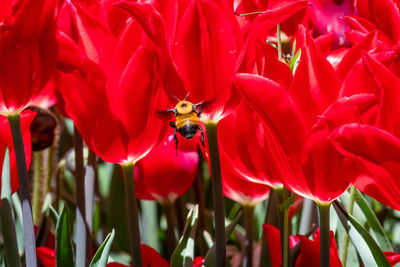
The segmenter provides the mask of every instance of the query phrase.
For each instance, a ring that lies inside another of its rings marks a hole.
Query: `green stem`
[[[280,24],[277,24],[277,40],[278,54],[278,58],[280,62],[282,59],[282,52],[281,43],[281,39]]]
[[[264,221],[264,224],[269,224],[274,226],[278,228],[279,227],[277,217],[278,206],[277,205],[277,197],[275,191],[275,189],[271,188],[270,191],[268,199],[267,209]],[[271,267],[272,265],[270,251],[266,238],[262,238],[262,245],[261,249],[260,262],[259,266],[262,267]]]
[[[211,166],[211,171],[213,190],[214,213],[215,215],[215,231],[216,259],[216,267],[225,267],[226,258],[225,241],[225,217],[224,204],[222,184],[220,162],[219,150],[218,146],[217,125],[216,123],[207,123],[206,126],[208,140],[210,160]]]
[[[125,165],[121,165],[123,172],[124,176],[125,194],[128,222],[129,235],[131,256],[133,262],[133,266],[138,267],[142,267],[142,260],[141,247],[140,236],[139,223],[138,208],[135,190],[134,173],[134,163]]]
[[[167,222],[167,235],[168,249],[169,256],[170,258],[175,249],[177,244],[176,230],[176,222],[174,214],[174,207],[172,203],[165,203],[162,205],[163,207]]]
[[[24,232],[25,251],[26,265],[29,267],[33,266],[37,266],[36,251],[35,237],[33,223],[32,212],[30,198],[30,192],[28,178],[28,174],[25,155],[22,133],[20,118],[20,114],[15,115],[11,115],[7,116],[10,126],[12,134],[17,165],[17,170],[18,174],[20,195],[22,203],[23,224]]]
[[[345,267],[346,267],[347,261],[348,252],[349,242],[349,235],[346,233],[344,233],[343,240],[343,246],[341,258],[342,260],[342,265]],[[350,195],[348,208],[348,212],[351,216],[353,213],[354,205],[356,193],[356,188],[353,186],[351,186],[350,191]]]
[[[40,151],[37,151],[33,152],[34,169],[33,176],[34,174],[33,185],[33,199],[32,203],[33,215],[33,220],[35,225],[39,225],[40,213],[40,198],[41,182],[40,184],[41,176],[41,170],[42,156]]]
[[[75,163],[75,177],[76,199],[77,203],[76,212],[76,229],[77,233],[76,248],[76,266],[86,266],[86,261],[88,238],[88,232],[86,228],[85,216],[86,212],[85,207],[85,177],[84,179],[85,172],[84,168],[83,147],[83,141],[77,129],[78,128],[74,128],[74,141]]]
[[[329,220],[330,214],[330,203],[328,204],[320,204],[319,202],[318,206],[319,210],[320,222],[320,266],[323,267],[329,267],[330,265],[330,218]]]
[[[281,240],[281,244],[283,244],[283,265],[284,267],[288,267],[290,262],[289,255],[290,257],[289,251],[290,253],[289,246],[289,207],[283,210],[283,243]],[[289,190],[285,188],[283,188],[283,200],[282,204],[289,196]]]
[[[254,211],[255,207],[252,205],[248,205],[243,207],[244,211],[244,222],[246,231],[245,252],[245,256],[243,262],[243,266],[246,267],[252,267],[253,265],[253,237],[254,217]]]

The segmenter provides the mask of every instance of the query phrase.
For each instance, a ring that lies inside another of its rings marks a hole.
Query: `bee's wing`
[[[194,110],[197,112],[203,112],[211,103],[211,101],[201,101],[201,102],[194,104],[193,105]]]
[[[165,110],[157,110],[157,112],[156,112],[159,117],[165,120],[172,120],[174,117],[176,113],[176,110],[174,109],[167,109]]]

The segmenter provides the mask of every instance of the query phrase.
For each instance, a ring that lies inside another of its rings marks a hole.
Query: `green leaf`
[[[337,214],[342,224],[346,230],[351,240],[362,260],[365,267],[379,266],[382,267],[390,267],[390,265],[379,246],[378,245],[369,233],[353,216],[349,215],[343,206],[337,201],[333,203]]]
[[[370,227],[372,227],[370,229],[374,234],[376,238],[376,240],[380,247],[383,251],[393,251],[393,248],[386,235],[378,219],[375,214],[369,206],[367,202],[360,192],[356,189],[356,198],[355,198],[358,205],[364,214]]]
[[[59,220],[59,216],[60,217],[56,210],[50,205],[48,209],[49,209],[49,214],[52,219],[54,224],[56,225]]]
[[[216,262],[215,264],[216,255],[215,257],[216,252],[215,243],[209,250],[206,255],[205,258],[203,265],[207,267],[211,267],[216,266]],[[227,239],[233,231],[239,220],[242,214],[242,212],[241,210],[231,222],[225,229],[225,235]]]
[[[6,146],[5,152],[2,172],[1,193],[0,220],[1,218],[1,229],[3,234],[4,244],[6,244],[4,247],[4,255],[8,266],[21,266],[20,258],[19,256],[17,239],[16,234],[14,218],[12,210],[11,199],[10,172],[9,155],[9,151]]]
[[[188,213],[187,222],[185,226],[183,234],[178,244],[171,257],[171,261],[170,266],[173,267],[183,267],[181,266],[189,267],[193,266],[194,253],[195,245],[195,240],[196,232],[198,221],[198,205],[194,206]]]
[[[279,205],[280,210],[283,211],[290,208],[291,205],[295,202],[295,198],[296,194],[293,193],[290,197],[286,198],[283,203]]]
[[[90,267],[106,267],[112,243],[114,239],[115,233],[114,229],[112,229],[112,231],[106,238],[95,254],[89,266]]]
[[[293,75],[295,73],[300,61],[301,55],[301,49],[299,49],[293,58],[289,66],[292,71]]]
[[[60,216],[56,226],[56,267],[67,267],[74,266],[74,258],[73,251],[70,234],[69,229],[69,210],[67,206],[65,206]]]

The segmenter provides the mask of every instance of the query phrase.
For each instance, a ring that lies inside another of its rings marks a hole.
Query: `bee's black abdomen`
[[[192,139],[195,135],[198,129],[198,125],[191,124],[187,124],[185,125],[184,125],[178,129],[179,133],[184,137],[188,139]]]

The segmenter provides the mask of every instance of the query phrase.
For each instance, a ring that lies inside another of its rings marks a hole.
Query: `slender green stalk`
[[[225,216],[221,174],[220,161],[219,150],[218,146],[217,125],[216,123],[207,123],[206,125],[208,141],[211,167],[211,171],[213,190],[214,213],[215,215],[215,231],[216,259],[216,267],[225,267],[226,258],[225,239]]]
[[[128,222],[129,235],[131,256],[133,262],[133,266],[138,267],[142,267],[142,259],[140,237],[138,209],[138,208],[135,190],[134,175],[134,164],[121,165],[123,172],[124,176],[125,194]]]
[[[264,224],[270,224],[278,228],[277,212],[278,210],[277,201],[277,197],[274,189],[272,188],[271,187],[268,199],[267,210],[264,221]],[[262,267],[271,267],[272,265],[270,251],[268,244],[265,238],[262,238],[262,245],[261,249],[260,262],[259,266]]]
[[[278,58],[280,62],[282,59],[282,50],[281,39],[280,24],[277,24],[277,42],[278,54]]]
[[[9,122],[12,134],[16,158],[18,175],[20,191],[20,196],[22,203],[23,224],[24,232],[25,251],[26,265],[29,267],[37,266],[36,251],[35,237],[33,223],[32,212],[30,198],[30,192],[28,178],[28,174],[25,155],[22,133],[20,118],[20,114],[15,115],[9,115],[7,118]]]
[[[174,207],[172,203],[164,203],[163,205],[164,213],[166,217],[167,223],[167,234],[168,250],[169,256],[170,258],[175,249],[177,244],[176,227],[176,220],[174,214]]]
[[[349,240],[349,235],[346,233],[344,233],[343,240],[343,245],[341,258],[343,267],[346,267],[347,261],[348,252]],[[351,216],[353,213],[354,205],[356,193],[356,188],[353,186],[351,186],[350,191],[350,195],[348,207],[348,212]]]
[[[40,197],[41,184],[40,182],[41,178],[42,156],[40,151],[35,151],[33,154],[34,167],[34,171],[33,173],[34,177],[33,182],[33,201],[32,205],[33,213],[33,220],[35,225],[39,225],[40,216],[41,210],[40,203],[41,195]]]
[[[244,221],[246,231],[245,252],[245,256],[243,260],[243,266],[246,267],[252,267],[253,265],[253,237],[254,217],[254,212],[255,206],[251,205],[248,205],[243,207],[244,211],[244,217],[245,223]]]
[[[87,236],[87,252],[89,256],[92,249],[91,234],[93,230],[93,220],[94,198],[95,185],[96,167],[96,155],[91,151],[89,151],[88,161],[85,172],[84,182],[85,202],[85,219],[87,226],[88,235]]]
[[[329,220],[330,212],[330,203],[328,204],[323,204],[319,203],[318,206],[319,210],[320,222],[320,266],[323,267],[329,267],[330,265],[330,218]]]
[[[86,266],[87,240],[88,233],[86,228],[85,215],[86,217],[85,204],[85,186],[84,188],[85,180],[84,174],[85,176],[83,153],[83,141],[77,129],[74,127],[74,141],[75,163],[75,177],[76,199],[77,203],[76,212],[76,226],[77,230],[76,238],[77,236],[76,245],[76,257],[75,266]]]
[[[283,253],[283,265],[284,267],[288,267],[289,265],[290,260],[289,258],[290,254],[289,241],[289,207],[288,207],[283,210],[283,235],[281,235],[283,239],[283,241],[281,241]],[[290,191],[285,188],[283,188],[283,200],[282,204],[289,196],[289,192]]]

